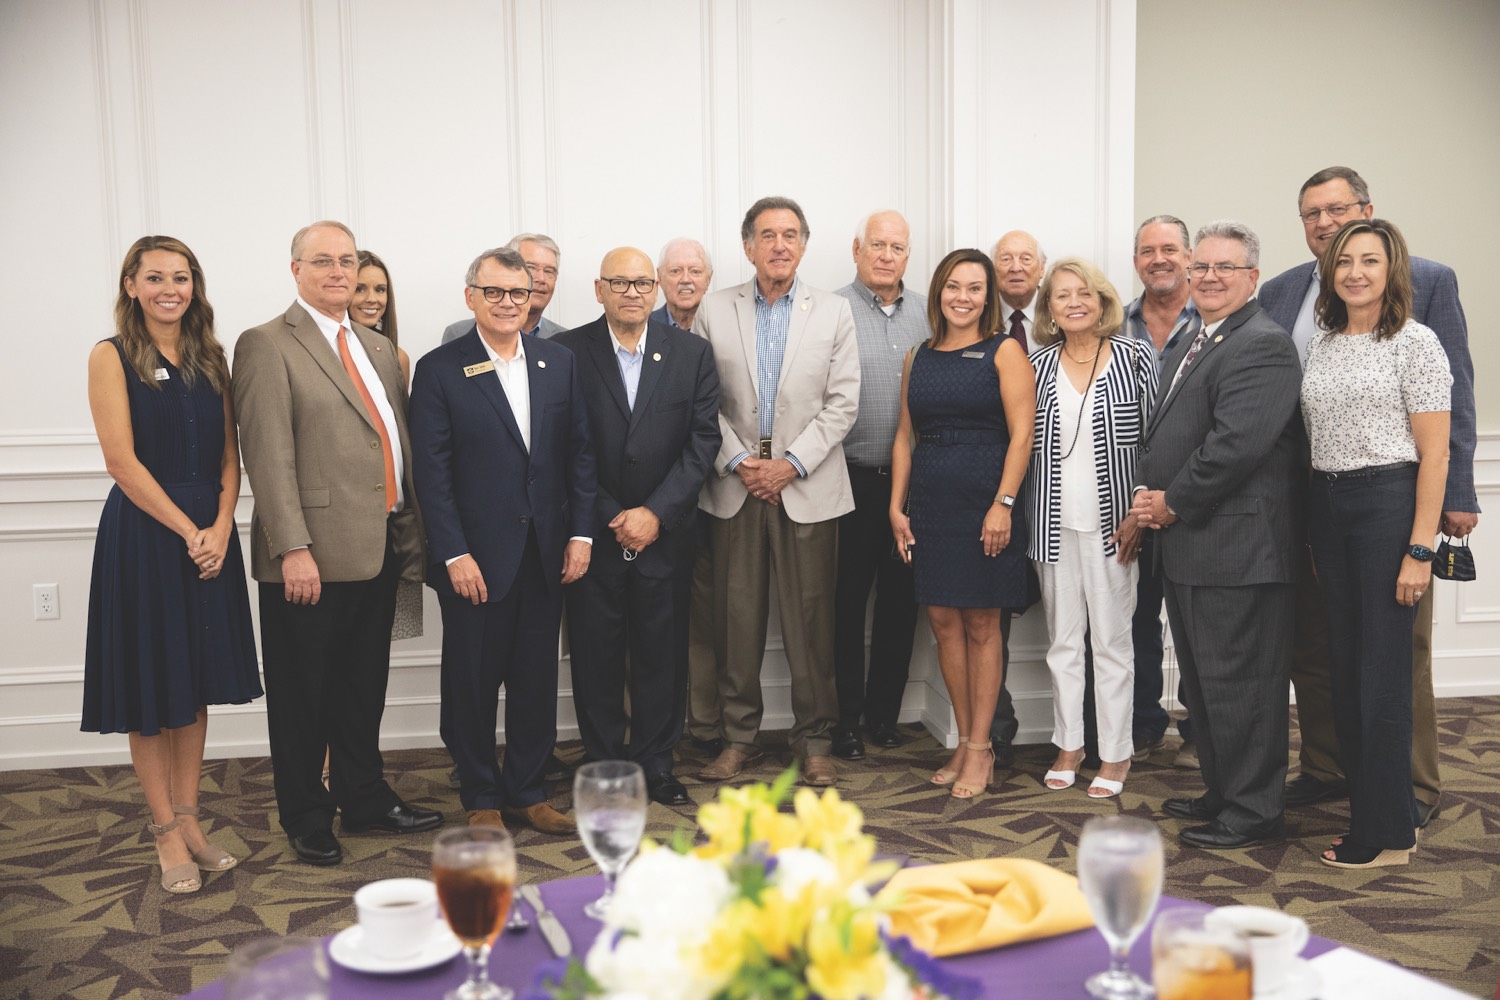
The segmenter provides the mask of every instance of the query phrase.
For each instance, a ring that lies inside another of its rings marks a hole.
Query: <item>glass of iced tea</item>
[[[447,828],[436,836],[433,848],[432,869],[442,912],[454,934],[462,941],[470,968],[468,980],[445,995],[445,1000],[510,1000],[514,992],[488,980],[487,961],[490,949],[510,910],[516,875],[514,844],[505,829],[483,826]]]
[[[1153,978],[1158,1000],[1252,1000],[1253,984],[1249,942],[1242,933],[1227,925],[1205,921],[1211,912],[1192,909],[1175,909],[1160,913],[1156,919],[1152,937]]]

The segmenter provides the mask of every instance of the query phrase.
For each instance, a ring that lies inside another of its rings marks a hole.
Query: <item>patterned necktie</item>
[[[1183,361],[1179,367],[1169,388],[1169,392],[1175,389],[1178,383],[1194,361],[1208,337],[1208,331],[1206,325],[1193,340]]]
[[[1013,311],[1009,330],[1007,336],[1015,340],[1025,353],[1029,353],[1027,341],[1023,323],[1024,313],[1018,309]]]
[[[385,483],[384,488],[387,501],[386,508],[387,513],[394,509],[397,493],[392,445],[386,426],[370,393],[355,364],[347,342],[347,335],[344,327],[340,325],[337,335],[337,344],[340,358],[360,396],[379,437],[385,468]]]

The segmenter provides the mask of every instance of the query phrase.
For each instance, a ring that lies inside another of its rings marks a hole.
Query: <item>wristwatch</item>
[[[1432,561],[1436,554],[1434,550],[1419,544],[1412,544],[1408,550],[1407,554],[1416,561],[1427,563]]]
[[[1016,501],[1015,495],[1003,494],[995,500],[995,503],[1007,508],[1013,508]]]

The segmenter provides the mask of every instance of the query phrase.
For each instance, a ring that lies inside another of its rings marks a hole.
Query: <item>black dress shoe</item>
[[[290,837],[290,843],[298,859],[305,863],[318,866],[329,866],[338,864],[342,859],[341,847],[331,830],[319,830],[309,834]]]
[[[847,760],[859,760],[865,758],[865,750],[862,740],[854,730],[838,728],[831,732],[832,752],[834,756]]]
[[[1417,829],[1425,829],[1432,820],[1439,814],[1440,808],[1439,803],[1435,802],[1429,805],[1420,801],[1417,802]]]
[[[543,778],[547,781],[561,781],[568,780],[573,772],[569,765],[562,761],[554,751],[550,756],[543,770]]]
[[[1212,809],[1201,798],[1166,798],[1162,804],[1162,811],[1168,815],[1179,819],[1199,821],[1211,821],[1217,818],[1218,810]]]
[[[682,783],[671,774],[647,774],[648,793],[652,801],[668,806],[692,805],[692,801]]]
[[[417,808],[399,802],[384,814],[364,822],[351,822],[347,816],[342,819],[341,828],[345,833],[359,833],[372,830],[404,834],[422,832],[435,829],[443,824],[443,814],[439,811]]]
[[[724,747],[723,740],[719,738],[707,739],[702,739],[695,737],[689,737],[687,741],[692,749],[703,756],[716,757],[721,753]]]
[[[1247,833],[1237,832],[1216,819],[1206,825],[1187,828],[1180,832],[1179,838],[1184,845],[1209,850],[1225,850],[1246,848],[1282,838],[1283,828],[1279,822],[1260,831]]]
[[[904,738],[895,724],[889,723],[875,723],[867,727],[869,737],[871,742],[880,747],[888,749],[898,747],[904,742]]]
[[[1327,783],[1304,773],[1300,773],[1285,785],[1285,806],[1289,808],[1303,807],[1321,802],[1348,798],[1347,783],[1341,780],[1333,783]]]

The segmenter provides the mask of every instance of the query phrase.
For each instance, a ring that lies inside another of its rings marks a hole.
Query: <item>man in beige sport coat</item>
[[[753,281],[706,296],[694,321],[694,332],[711,341],[721,384],[720,427],[723,441],[699,503],[712,520],[715,642],[720,671],[722,752],[698,777],[708,780],[730,780],[761,753],[755,743],[763,711],[760,676],[767,629],[770,577],[774,569],[794,716],[789,742],[807,784],[828,785],[836,780],[829,733],[838,715],[832,651],[837,517],[854,509],[842,443],[857,414],[860,376],[855,328],[850,308],[843,296],[807,287],[796,275],[810,233],[803,210],[791,199],[770,196],[757,201],[746,214],[741,232],[744,251],[757,272]]]
[[[407,806],[385,782],[378,738],[385,700],[397,579],[422,580],[425,558],[422,532],[411,484],[411,451],[406,422],[407,396],[396,352],[381,335],[350,322],[347,311],[358,267],[353,233],[341,223],[325,221],[303,228],[293,238],[291,268],[298,296],[285,313],[240,335],[235,347],[232,383],[244,462],[255,499],[250,540],[252,575],[258,581],[268,728],[278,811],[297,858],[309,864],[330,865],[341,861],[341,848],[331,829],[336,808],[344,831],[420,832],[440,826],[441,813]],[[320,781],[325,746],[330,760],[329,788]]]

